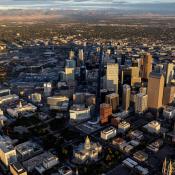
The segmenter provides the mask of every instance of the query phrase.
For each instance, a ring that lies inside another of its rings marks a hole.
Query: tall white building
[[[106,81],[106,86],[108,90],[114,90],[117,94],[118,92],[118,73],[119,71],[118,64],[114,63],[108,63],[107,66]]]
[[[140,93],[136,95],[135,108],[135,112],[138,113],[143,113],[146,109],[147,111],[148,106],[147,105],[148,97],[149,96],[141,93]]]
[[[80,49],[78,55],[80,61],[83,61],[84,59],[84,53],[83,49]]]
[[[166,72],[165,79],[165,83],[166,85],[171,83],[171,80],[173,80],[174,73],[174,69],[175,65],[172,63],[168,63],[166,66]]]

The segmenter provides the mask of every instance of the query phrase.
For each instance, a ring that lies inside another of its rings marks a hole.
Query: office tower
[[[136,95],[135,108],[135,112],[138,113],[142,113],[147,110],[147,107],[148,95],[147,95],[140,93]]]
[[[121,81],[122,84],[130,84],[128,85],[134,86],[136,84],[141,83],[140,70],[138,67],[128,67],[130,68],[125,68],[122,70]]]
[[[143,59],[143,63],[142,74],[142,78],[147,80],[149,77],[149,75],[152,71],[152,64],[153,60],[152,55],[148,54],[146,54]]]
[[[162,64],[156,64],[154,68],[154,71],[158,73],[163,73],[164,65]]]
[[[76,66],[76,61],[74,60],[68,60],[67,58],[66,62],[65,67],[70,68],[75,68]]]
[[[175,67],[173,63],[168,63],[166,66],[166,70],[165,79],[165,83],[166,85],[170,85],[172,80],[173,80],[174,74],[174,67]]]
[[[118,93],[118,64],[112,63],[108,63],[107,66],[107,71],[106,80],[107,78],[106,83],[106,85],[108,90],[114,90],[115,93]]]
[[[66,80],[67,82],[72,80],[73,82],[75,79],[75,68],[71,68],[65,67],[65,74]]]
[[[109,118],[112,114],[112,106],[108,104],[104,103],[100,105],[100,122],[101,124],[108,123],[109,119]]]
[[[84,61],[84,53],[83,49],[80,49],[78,55],[79,61],[82,62]]]
[[[80,69],[80,81],[82,82],[86,82],[86,71],[87,73],[86,68],[85,66],[81,66]]]
[[[147,95],[147,88],[145,87],[140,87],[139,92],[145,95],[146,93]]]
[[[69,53],[69,59],[73,59],[75,56],[74,50],[73,52],[72,49]]]
[[[164,84],[164,78],[163,74],[158,73],[154,72],[151,72],[148,80],[148,88],[147,92],[148,96],[148,108],[153,109],[160,109],[158,108],[162,107],[163,96]]]
[[[166,105],[172,103],[174,101],[175,93],[175,86],[166,86],[165,88],[164,86],[163,100],[163,105]]]
[[[124,86],[123,84],[123,88],[122,101],[122,108],[126,111],[129,109],[130,105],[130,101],[131,89],[129,85],[125,84]]]
[[[115,112],[116,112],[119,106],[119,95],[117,93],[113,93],[105,96],[107,97],[104,99],[106,99],[106,103],[111,105],[112,107],[112,111]]]
[[[49,81],[48,83],[44,83],[44,95],[46,96],[50,96],[52,91],[52,85]]]

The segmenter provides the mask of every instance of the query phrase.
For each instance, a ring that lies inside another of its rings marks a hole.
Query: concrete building
[[[32,102],[37,103],[41,102],[42,98],[41,94],[39,93],[33,93],[32,95],[31,93],[31,98]]]
[[[107,128],[102,131],[101,132],[101,138],[105,140],[108,140],[116,136],[117,130],[116,132],[116,128],[115,128],[111,126],[112,127],[109,127]]]
[[[79,49],[78,56],[80,62],[84,61],[84,53],[83,49]]]
[[[165,80],[165,85],[170,85],[172,80],[173,80],[174,76],[174,71],[175,65],[172,63],[168,63],[166,66]]]
[[[19,117],[20,112],[21,113],[28,112],[35,112],[37,109],[37,107],[30,103],[23,105],[21,101],[18,106],[15,108],[8,108],[7,111],[10,116],[15,117]]]
[[[163,98],[164,82],[164,77],[163,75],[158,73],[152,72],[149,77],[148,82],[148,88],[147,92],[148,96],[148,108],[153,109],[160,109],[158,108],[162,107]]]
[[[67,82],[72,80],[73,82],[75,79],[75,68],[73,68],[65,67],[65,74],[66,80]]]
[[[165,106],[164,110],[163,111],[163,116],[167,119],[173,119],[175,116],[175,107],[171,106]]]
[[[129,131],[130,125],[131,127],[130,123],[126,122],[127,121],[123,121],[119,123],[118,128],[118,132],[121,133],[125,133],[128,129]]]
[[[70,114],[70,118],[71,120],[80,121],[90,119],[91,115],[90,117],[90,107],[87,108],[83,105],[74,105],[70,108],[69,112]]]
[[[73,52],[72,49],[69,53],[69,59],[73,59],[75,56],[74,50]]]
[[[161,127],[159,122],[154,120],[155,121],[152,121],[143,127],[146,129],[147,129],[148,132],[157,134],[161,131],[160,130]]]
[[[9,137],[5,136],[1,136],[0,134],[0,159],[4,165],[8,167],[11,163],[13,163],[17,161],[16,152],[16,151],[13,146],[12,144],[12,140]]]
[[[118,64],[113,63],[109,63],[107,64],[107,68],[106,83],[106,87],[108,90],[112,90],[116,93],[118,93],[118,73],[119,71]]]
[[[69,98],[65,96],[51,96],[53,97],[48,97],[47,99],[47,103],[50,107],[50,109],[61,110],[65,111],[66,110],[68,109],[69,102]]]
[[[52,85],[49,81],[48,83],[44,83],[44,94],[46,97],[51,95],[52,91]]]
[[[34,142],[30,141],[26,141],[26,142],[19,144],[15,147],[16,152],[19,160],[23,160],[28,159],[38,154],[43,152],[43,151],[42,147],[38,144]]]
[[[147,80],[149,77],[149,75],[152,71],[152,65],[153,59],[151,54],[146,54],[143,59],[142,75],[142,78]]]
[[[74,93],[73,96],[73,103],[76,104],[86,104],[88,106],[95,104],[95,100],[96,100],[95,94],[87,93],[82,93],[84,92],[80,93],[82,92],[78,93]]]
[[[59,171],[59,175],[73,175],[73,172],[71,168],[67,166],[62,166],[64,167],[59,168],[58,173]]]
[[[116,112],[119,106],[119,95],[117,93],[114,93],[106,95],[105,100],[106,103],[111,105],[112,107],[112,111],[115,112]]]
[[[129,109],[130,105],[130,99],[131,93],[131,89],[129,85],[125,84],[124,86],[123,84],[123,88],[122,101],[122,106],[123,110],[127,111]]]
[[[27,172],[19,162],[16,162],[10,165],[10,171],[12,175],[27,175]]]
[[[163,105],[167,105],[173,102],[175,97],[175,86],[166,86],[165,88],[164,86],[163,100]]]
[[[142,113],[147,110],[148,106],[147,103],[148,99],[148,95],[145,95],[141,93],[140,93],[136,95],[135,108],[135,112],[138,113]]]

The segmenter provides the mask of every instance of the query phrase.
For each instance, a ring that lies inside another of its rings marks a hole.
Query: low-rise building
[[[38,154],[43,152],[43,150],[41,146],[34,142],[30,141],[26,141],[26,142],[20,144],[15,147],[17,154],[19,160],[25,160],[30,158]]]
[[[16,152],[12,143],[12,141],[9,137],[5,136],[1,136],[0,134],[0,159],[4,164],[5,165],[8,167],[11,163],[13,163],[17,161]]]
[[[142,151],[138,151],[134,153],[133,156],[135,159],[141,162],[143,162],[147,160],[148,158],[148,154]]]
[[[154,120],[155,121],[152,121],[143,127],[146,129],[147,129],[148,132],[157,134],[161,132],[160,131],[161,126],[159,122]]]
[[[10,165],[10,171],[12,175],[27,175],[27,173],[25,169],[23,167],[19,162],[16,162]]]
[[[126,141],[122,138],[114,138],[112,141],[112,143],[113,145],[118,147],[120,149],[122,148],[120,147],[126,143]]]
[[[69,111],[70,115],[70,119],[79,121],[84,120],[86,120],[90,118],[91,117],[90,114],[90,107],[87,108],[83,105],[73,105]]]
[[[59,171],[59,175],[72,175],[73,173],[72,169],[71,168],[67,166],[65,166],[61,167],[58,171]]]
[[[175,107],[171,106],[165,106],[164,110],[163,111],[163,116],[167,119],[171,119],[175,117]]]
[[[130,126],[130,123],[126,122],[127,121],[123,121],[119,123],[118,128],[118,132],[123,133],[124,133],[129,130]]]
[[[66,111],[68,109],[69,103],[69,98],[65,96],[51,96],[53,97],[48,97],[47,99],[47,103],[50,107],[50,109],[60,110],[62,111]]]
[[[107,128],[102,131],[101,132],[101,138],[105,140],[108,140],[116,136],[117,130],[116,132],[116,128],[115,128],[111,126],[112,127],[109,127]]]
[[[31,112],[35,112],[37,109],[37,107],[30,103],[26,104],[27,105],[22,105],[21,101],[18,106],[15,108],[8,108],[7,111],[10,116],[14,117],[18,117],[20,113]]]

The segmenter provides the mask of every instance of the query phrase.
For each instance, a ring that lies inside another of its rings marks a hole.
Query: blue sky
[[[85,8],[111,8],[111,7],[115,8],[119,8],[128,4],[133,4],[137,3],[141,4],[146,3],[166,3],[170,2],[171,3],[175,3],[175,0],[0,0],[0,9],[12,9],[21,8],[28,9],[39,8],[37,9],[44,8],[66,8],[70,9],[72,8],[76,9]]]

